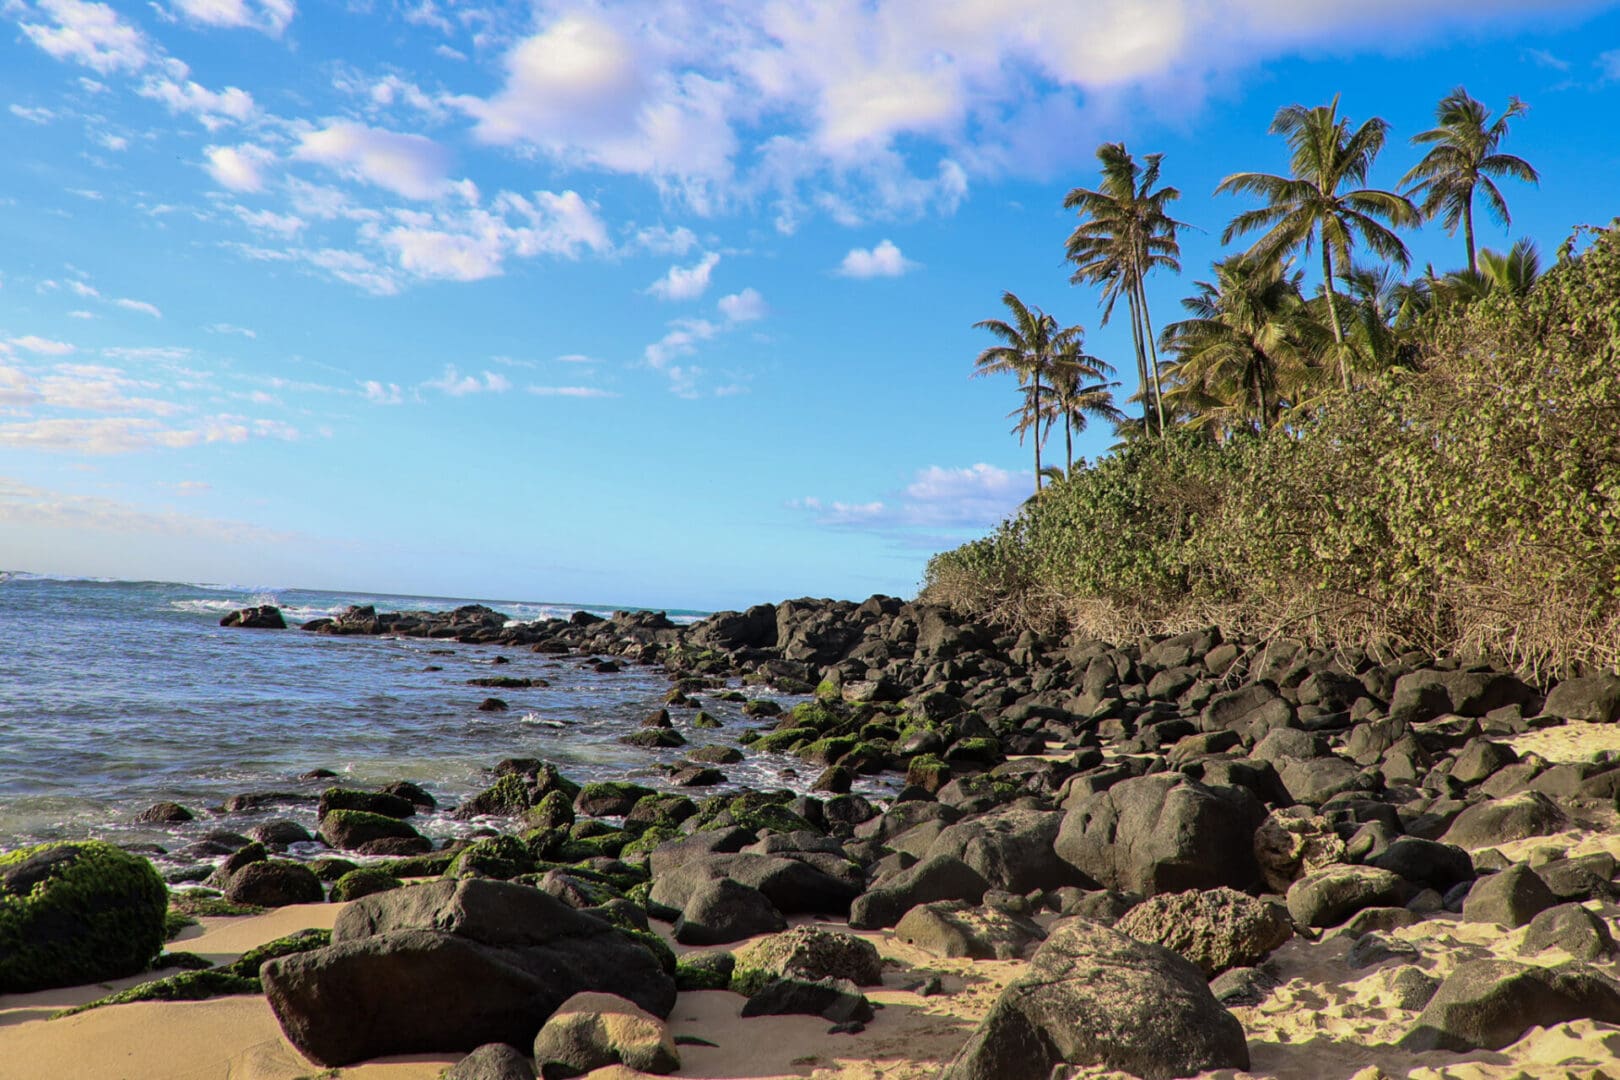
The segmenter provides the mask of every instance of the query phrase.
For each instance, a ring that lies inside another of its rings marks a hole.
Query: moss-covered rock
[[[421,839],[414,827],[398,819],[364,811],[339,809],[330,811],[320,823],[319,832],[322,839],[335,848],[353,850],[370,841],[387,838]]]
[[[1002,760],[1003,756],[999,741],[989,737],[972,737],[957,740],[945,753],[944,760],[952,764],[959,763],[986,766],[994,764]]]
[[[625,817],[625,827],[640,832],[651,826],[674,827],[698,813],[697,805],[689,797],[668,793],[660,793],[642,797]]]
[[[225,891],[226,898],[235,903],[273,908],[304,903],[321,903],[325,898],[322,883],[305,865],[288,860],[268,860],[249,864],[233,874]]]
[[[664,749],[675,748],[686,744],[685,737],[672,728],[649,727],[621,737],[617,740],[624,744],[650,749]]]
[[[700,729],[719,729],[724,726],[721,721],[706,711],[700,710],[690,723],[692,727]]]
[[[233,903],[214,890],[196,888],[180,890],[170,894],[169,901],[170,910],[183,916],[204,917],[240,917],[261,914],[265,910],[259,906]]]
[[[323,818],[333,810],[340,809],[365,811],[399,819],[410,817],[415,813],[415,804],[408,799],[394,794],[333,787],[327,789],[321,794],[318,805],[318,817]]]
[[[735,963],[730,985],[732,990],[750,996],[775,978],[792,977],[808,979],[844,978],[864,987],[881,984],[882,963],[877,949],[871,943],[852,934],[814,926],[800,926],[750,942],[733,952]]]
[[[711,764],[734,764],[742,761],[744,756],[741,751],[734,747],[717,744],[712,744],[697,748],[687,753],[686,758],[690,761]]]
[[[458,852],[457,850],[445,850],[425,854],[392,859],[373,864],[377,868],[399,878],[433,877],[443,875],[453,862]]]
[[[23,992],[123,977],[145,970],[162,949],[166,937],[167,887],[149,861],[97,840],[39,845],[0,855],[0,993]]]
[[[479,840],[460,851],[445,873],[449,877],[483,877],[506,880],[535,870],[535,860],[524,841],[514,836],[502,835]]]
[[[766,718],[778,715],[783,711],[780,704],[770,699],[755,699],[746,701],[743,707],[743,712],[747,717]]]
[[[188,927],[198,925],[197,919],[181,912],[171,909],[165,912],[164,941],[172,941]]]
[[[859,744],[855,736],[839,736],[819,739],[794,751],[795,756],[810,763],[823,766],[836,764]]]
[[[618,927],[620,931],[654,956],[667,974],[674,975],[677,969],[676,957],[672,949],[664,939],[655,932],[643,929],[621,922]]]
[[[654,793],[653,789],[627,782],[615,781],[586,783],[573,801],[577,813],[589,816],[621,816],[627,814],[641,798]]]
[[[569,837],[556,847],[553,856],[557,860],[570,863],[581,862],[595,858],[616,858],[633,837],[620,829],[609,833],[579,837]]]
[[[809,744],[820,738],[820,730],[802,725],[790,728],[776,731],[759,737],[751,742],[751,747],[756,751],[762,752],[783,753],[789,752],[800,746]]]
[[[953,777],[950,768],[939,756],[924,754],[912,758],[908,763],[905,782],[909,786],[916,786],[932,794],[937,793]]]
[[[529,785],[521,775],[509,774],[500,777],[494,784],[463,802],[452,815],[461,820],[482,816],[522,816],[533,803],[533,796]]]
[[[332,883],[337,881],[345,875],[359,868],[359,864],[350,860],[333,857],[327,857],[313,860],[306,864],[313,873],[323,882]]]
[[[347,902],[365,896],[398,888],[404,884],[401,880],[378,867],[362,867],[351,871],[340,878],[333,884],[329,897],[332,902]]]
[[[689,952],[678,958],[675,974],[677,989],[681,992],[699,990],[728,990],[736,961],[730,952],[723,951]]]
[[[572,802],[572,796],[561,790],[553,790],[541,798],[525,815],[525,822],[533,829],[566,829],[575,823],[575,814]]]
[[[823,734],[830,733],[842,725],[848,717],[832,706],[830,702],[818,700],[799,704],[793,707],[786,718],[781,722],[785,726],[790,718],[793,726],[810,727]]]
[[[677,827],[654,825],[644,830],[640,835],[620,849],[617,857],[628,862],[644,860],[661,844],[671,840],[679,839],[684,835]]]
[[[249,950],[231,964],[223,965],[224,969],[239,976],[256,978],[262,964],[271,959],[326,947],[331,943],[331,931],[324,929],[305,929],[263,944]]]
[[[104,1006],[145,1001],[193,1001],[232,995],[250,995],[262,993],[262,987],[257,977],[244,977],[219,967],[205,970],[190,971],[145,983],[73,1008],[54,1013],[50,1019],[59,1019]]]

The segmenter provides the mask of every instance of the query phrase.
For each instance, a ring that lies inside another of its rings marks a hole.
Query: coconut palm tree
[[[1148,410],[1156,411],[1160,433],[1166,428],[1156,347],[1143,283],[1147,275],[1158,267],[1180,272],[1177,230],[1181,223],[1169,217],[1165,208],[1181,194],[1173,187],[1156,188],[1163,155],[1148,154],[1139,165],[1123,143],[1104,143],[1096,152],[1103,169],[1099,189],[1076,187],[1065,196],[1064,207],[1079,211],[1080,223],[1067,240],[1067,256],[1077,265],[1070,280],[1103,286],[1103,324],[1107,322],[1120,295],[1127,299],[1140,383],[1143,390],[1144,427],[1150,426]]]
[[[1508,132],[1508,121],[1527,112],[1526,104],[1512,96],[1505,110],[1493,122],[1488,108],[1459,86],[1436,105],[1436,127],[1412,137],[1413,144],[1431,146],[1425,157],[1402,178],[1401,185],[1412,185],[1407,194],[1421,199],[1420,208],[1426,218],[1438,217],[1450,236],[1455,234],[1460,223],[1464,233],[1468,270],[1480,270],[1476,256],[1473,206],[1476,189],[1483,192],[1488,213],[1504,227],[1512,224],[1507,205],[1494,178],[1511,178],[1538,184],[1539,173],[1523,158],[1499,152],[1499,147]]]
[[[1516,296],[1526,295],[1541,273],[1539,249],[1532,239],[1525,237],[1515,242],[1506,254],[1483,248],[1478,255],[1478,269],[1454,271],[1438,281],[1434,287],[1441,303],[1466,305],[1487,296],[1505,293]]]
[[[1121,415],[1114,404],[1112,390],[1119,384],[1104,380],[1115,373],[1113,367],[1099,358],[1086,354],[1083,349],[1083,330],[1079,325],[1065,329],[1061,348],[1055,357],[1049,375],[1050,393],[1047,403],[1048,424],[1062,420],[1065,439],[1065,475],[1073,466],[1073,435],[1086,429],[1091,418],[1115,422]]]
[[[1023,443],[1025,434],[1033,431],[1036,489],[1040,490],[1042,477],[1041,450],[1045,435],[1042,430],[1045,402],[1046,381],[1056,357],[1065,346],[1065,334],[1054,317],[1026,304],[1011,291],[1003,291],[1002,300],[1011,320],[989,319],[976,322],[973,327],[989,330],[1001,343],[982,350],[975,361],[974,376],[1011,372],[1016,375],[1025,397],[1023,405],[1008,415],[1019,419],[1013,430]]]
[[[1198,282],[1199,293],[1181,302],[1192,318],[1168,325],[1161,340],[1165,350],[1177,354],[1168,397],[1191,412],[1190,426],[1229,430],[1252,425],[1261,431],[1280,422],[1284,401],[1294,404],[1312,391],[1327,331],[1311,316],[1301,292],[1302,274],[1284,261],[1259,261],[1240,254],[1215,263],[1215,282]]]
[[[1269,130],[1286,138],[1291,148],[1291,176],[1246,172],[1225,177],[1215,193],[1246,193],[1261,197],[1267,205],[1238,214],[1223,232],[1223,242],[1258,228],[1267,229],[1248,254],[1259,261],[1274,261],[1295,250],[1309,253],[1314,244],[1320,246],[1324,287],[1343,389],[1351,390],[1349,360],[1334,282],[1337,267],[1348,267],[1357,237],[1376,254],[1405,268],[1410,260],[1405,246],[1392,228],[1418,224],[1421,215],[1406,197],[1389,191],[1346,186],[1363,184],[1386,139],[1388,124],[1375,117],[1351,132],[1349,120],[1338,116],[1338,96],[1329,105],[1310,108],[1293,104],[1278,111]]]

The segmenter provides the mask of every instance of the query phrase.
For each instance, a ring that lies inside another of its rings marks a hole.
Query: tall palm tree
[[[1412,185],[1407,194],[1421,198],[1420,210],[1428,219],[1438,216],[1449,234],[1454,236],[1460,223],[1464,230],[1468,270],[1480,269],[1476,256],[1473,208],[1476,188],[1484,193],[1487,210],[1503,227],[1512,224],[1507,205],[1493,178],[1511,178],[1538,184],[1539,173],[1523,158],[1498,152],[1510,120],[1527,112],[1527,106],[1516,97],[1510,97],[1507,108],[1492,122],[1489,110],[1459,85],[1436,105],[1436,127],[1412,137],[1413,144],[1432,146],[1422,160],[1402,177],[1401,185]]]
[[[1047,405],[1048,423],[1063,422],[1065,441],[1065,476],[1073,465],[1072,434],[1086,430],[1090,417],[1113,422],[1121,415],[1114,404],[1112,390],[1118,383],[1104,380],[1115,373],[1113,367],[1099,358],[1086,354],[1083,349],[1083,330],[1079,325],[1064,329],[1062,345],[1054,359],[1049,378],[1051,390]]]
[[[1025,395],[1024,404],[1008,416],[1020,418],[1013,430],[1022,443],[1025,434],[1033,428],[1036,490],[1040,490],[1042,477],[1041,450],[1045,436],[1042,430],[1045,384],[1056,357],[1065,346],[1065,331],[1059,328],[1057,320],[1037,307],[1030,307],[1010,291],[1003,291],[1002,300],[1011,320],[989,319],[976,322],[973,327],[989,330],[1001,343],[982,350],[975,361],[974,376],[1011,372],[1016,375]]]
[[[1478,269],[1455,271],[1442,278],[1434,286],[1441,303],[1466,305],[1487,296],[1505,293],[1517,296],[1526,295],[1539,277],[1541,270],[1539,249],[1532,239],[1524,236],[1514,243],[1506,254],[1483,248],[1478,254]]]
[[[1229,430],[1252,424],[1261,431],[1280,422],[1284,400],[1297,404],[1315,382],[1316,358],[1323,350],[1326,331],[1310,314],[1301,292],[1302,274],[1284,261],[1260,261],[1239,254],[1214,264],[1216,282],[1198,282],[1199,293],[1181,302],[1192,318],[1166,326],[1162,340],[1165,349],[1177,354],[1169,396],[1194,414],[1189,425]]]
[[[1077,210],[1081,221],[1067,240],[1067,256],[1077,265],[1070,281],[1103,285],[1103,323],[1107,323],[1118,297],[1126,296],[1143,397],[1144,426],[1149,426],[1148,408],[1156,410],[1159,432],[1165,431],[1165,419],[1156,347],[1144,287],[1145,277],[1157,267],[1180,271],[1177,229],[1182,224],[1169,217],[1165,207],[1181,195],[1173,186],[1156,189],[1163,155],[1147,154],[1140,166],[1123,143],[1104,143],[1096,152],[1102,167],[1102,182],[1098,189],[1076,187],[1065,196],[1064,207]]]
[[[1324,287],[1343,388],[1351,390],[1350,372],[1335,283],[1335,264],[1348,268],[1357,237],[1378,255],[1405,268],[1409,261],[1408,250],[1391,228],[1418,224],[1421,215],[1406,197],[1389,191],[1345,186],[1363,184],[1386,139],[1388,124],[1380,118],[1369,119],[1352,133],[1348,119],[1338,116],[1338,96],[1329,105],[1310,108],[1293,104],[1278,111],[1269,130],[1286,138],[1291,148],[1291,176],[1247,172],[1227,176],[1216,189],[1216,193],[1249,193],[1266,200],[1264,206],[1238,214],[1223,232],[1223,242],[1260,227],[1267,230],[1249,250],[1250,257],[1269,262],[1297,249],[1308,254],[1314,244],[1320,244]]]

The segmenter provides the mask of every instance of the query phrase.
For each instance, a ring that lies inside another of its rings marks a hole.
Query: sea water
[[[682,751],[637,749],[617,741],[662,705],[671,683],[656,667],[627,665],[617,674],[598,674],[587,656],[540,656],[524,649],[420,639],[327,636],[299,631],[221,628],[218,618],[237,607],[279,604],[291,625],[361,603],[385,610],[443,610],[482,601],[516,622],[611,610],[598,606],[66,578],[12,573],[0,576],[0,852],[46,840],[94,838],[173,850],[215,829],[240,832],[261,821],[288,818],[315,829],[314,795],[329,784],[367,788],[402,779],[417,782],[448,807],[491,783],[490,766],[507,757],[542,757],[578,781],[628,779],[657,788],[666,786],[658,766],[678,759]],[[729,786],[805,789],[817,770],[785,755],[751,754],[743,764],[724,767]],[[692,745],[729,741],[748,727],[770,727],[711,695],[702,702],[723,728],[685,732]],[[217,813],[231,795],[287,791],[303,798],[251,813]],[[196,813],[195,822],[173,826],[136,823],[138,812],[158,801],[174,801]],[[458,822],[441,812],[414,821],[425,834],[441,838],[465,833],[480,823]],[[488,690],[468,681],[492,675],[545,679],[548,687]],[[480,712],[477,706],[493,694],[509,703],[506,712]],[[316,768],[337,772],[335,780],[300,780]],[[702,612],[668,611],[672,622],[694,622]],[[676,709],[678,728],[693,714]]]

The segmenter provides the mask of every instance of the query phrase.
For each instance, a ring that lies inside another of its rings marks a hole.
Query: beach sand
[[[1352,939],[1330,931],[1315,941],[1297,937],[1273,953],[1267,965],[1281,981],[1257,1006],[1233,1008],[1247,1034],[1253,1064],[1249,1072],[1222,1070],[1204,1076],[1221,1080],[1276,1077],[1286,1080],[1519,1080],[1620,1078],[1620,1027],[1588,1020],[1536,1029],[1500,1052],[1411,1054],[1395,1045],[1414,1023],[1417,1012],[1401,1008],[1391,980],[1408,963],[1441,980],[1464,960],[1496,957],[1546,965],[1569,959],[1556,950],[1524,958],[1517,953],[1525,934],[1442,914],[1388,935],[1417,949],[1417,956],[1356,970],[1346,960]],[[49,1015],[154,977],[149,974],[106,984],[0,997],[0,1080],[360,1080],[433,1080],[461,1055],[437,1054],[386,1059],[329,1072],[303,1058],[285,1039],[264,997],[234,997],[182,1003],[149,1002],[105,1007],[56,1021]],[[717,1046],[682,1045],[682,1078],[796,1077],[850,1080],[922,1080],[938,1073],[1024,964],[1020,962],[936,958],[883,932],[858,932],[877,946],[885,961],[884,986],[867,992],[881,1008],[862,1034],[829,1036],[825,1019],[804,1016],[740,1018],[743,997],[720,991],[682,993],[668,1021],[674,1035],[703,1037]],[[205,918],[170,945],[223,963],[252,947],[304,928],[330,928],[342,905],[300,905],[246,918]],[[1512,739],[1519,753],[1534,752],[1552,761],[1581,761],[1602,750],[1620,750],[1620,726],[1571,724]],[[1604,850],[1620,857],[1620,829],[1607,821],[1499,847],[1510,859],[1535,859],[1550,848],[1572,855]],[[945,992],[925,998],[907,988],[938,975]],[[590,1074],[591,1080],[624,1080],[641,1075],[617,1066]],[[1585,906],[1613,923],[1620,906],[1593,901]],[[1598,969],[1620,979],[1620,962],[1598,961]],[[1096,1068],[1074,1074],[1097,1079],[1124,1075]]]

